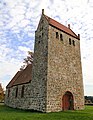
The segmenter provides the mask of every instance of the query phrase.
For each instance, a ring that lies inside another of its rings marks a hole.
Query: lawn
[[[85,110],[79,111],[67,111],[51,113],[42,113],[27,111],[20,110],[14,109],[7,107],[2,104],[0,106],[0,120],[93,120],[93,106],[85,106]]]

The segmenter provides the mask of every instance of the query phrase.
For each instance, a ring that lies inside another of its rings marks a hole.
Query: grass
[[[0,120],[92,120],[93,118],[93,106],[85,106],[85,110],[79,111],[67,111],[51,113],[42,113],[27,111],[20,110],[16,109],[10,108],[2,104],[0,104]]]

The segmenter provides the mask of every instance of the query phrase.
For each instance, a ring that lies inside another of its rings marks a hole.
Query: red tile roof
[[[54,27],[55,27],[68,34],[74,37],[75,38],[80,39],[71,29],[65,26],[51,18],[45,15],[44,15],[48,22],[48,23]]]
[[[7,88],[17,85],[28,83],[31,81],[32,77],[32,64],[29,64],[24,70],[20,71],[17,72],[13,78],[9,83],[6,88]]]
[[[15,81],[20,75],[22,71],[18,71],[12,79],[8,84],[6,87],[7,88],[12,87]]]

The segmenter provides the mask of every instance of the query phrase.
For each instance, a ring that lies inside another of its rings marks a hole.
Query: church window
[[[10,95],[10,89],[8,89],[8,98]]]
[[[63,36],[64,35],[60,34],[60,40],[63,41]]]
[[[69,43],[71,46],[71,38],[69,38]]]
[[[56,38],[59,38],[58,32],[56,32]]]
[[[21,97],[24,97],[24,84],[22,87],[21,93]]]
[[[75,46],[75,41],[73,39],[73,46]]]
[[[16,87],[15,97],[19,96],[18,95],[18,87]]]

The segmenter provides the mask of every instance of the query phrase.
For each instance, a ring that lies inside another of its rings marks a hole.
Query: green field
[[[20,110],[14,109],[7,107],[2,104],[0,106],[0,120],[93,120],[93,106],[87,106],[86,105],[85,110],[79,111],[67,111],[63,112],[49,113],[42,113],[27,111]]]

